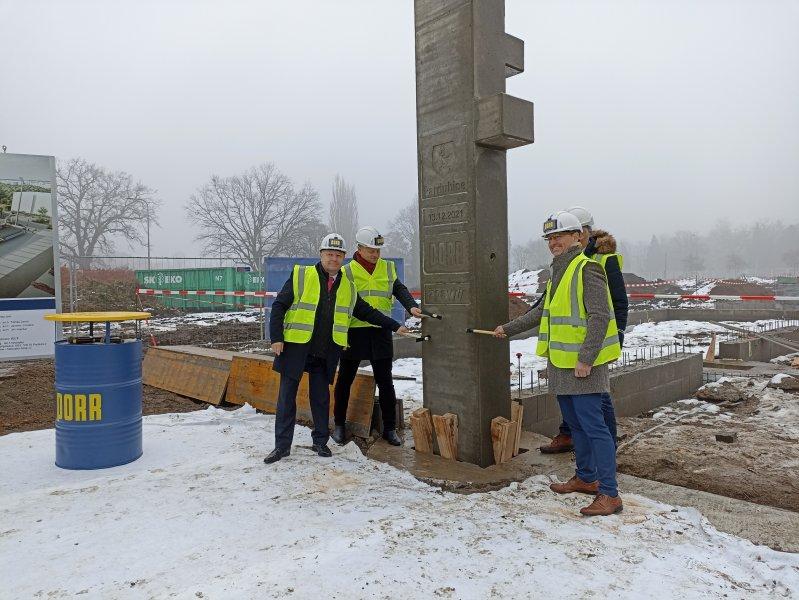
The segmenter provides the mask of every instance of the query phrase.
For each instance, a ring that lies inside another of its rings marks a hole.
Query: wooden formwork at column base
[[[232,361],[226,399],[230,403],[240,405],[247,403],[260,410],[272,414],[276,412],[280,380],[280,374],[273,370],[273,357],[254,355],[235,354]],[[371,372],[359,370],[351,389],[347,415],[347,424],[352,434],[361,437],[369,437],[375,397],[375,383]],[[297,419],[312,421],[309,399],[308,375],[304,373],[297,392]],[[334,404],[331,393],[330,413],[332,417]]]
[[[142,367],[142,379],[144,384],[163,389],[191,398],[217,405],[224,399],[234,352],[190,346],[153,346],[147,350]]]

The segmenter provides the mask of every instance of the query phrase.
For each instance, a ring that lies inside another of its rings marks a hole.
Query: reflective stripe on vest
[[[387,261],[381,258],[377,261],[375,268],[371,274],[354,259],[343,268],[349,278],[354,282],[359,295],[371,306],[390,318],[393,305],[393,289],[396,278],[396,267],[392,261]],[[350,328],[378,327],[353,317],[350,323]]]
[[[587,334],[587,318],[583,298],[583,268],[590,259],[579,253],[568,266],[554,293],[551,288],[551,280],[547,284],[544,309],[543,309],[536,351],[539,356],[547,356],[554,366],[561,368],[573,368],[577,365],[579,352]],[[600,351],[593,364],[598,365],[616,360],[621,354],[617,327],[612,308],[610,293],[606,286],[607,298],[611,316]]]
[[[321,289],[318,272],[315,266],[305,266],[295,265],[292,274],[294,301],[284,317],[284,341],[295,343],[307,343],[311,340],[317,307],[320,299]],[[350,321],[357,296],[354,283],[342,271],[341,280],[336,292],[335,305],[333,317],[332,340],[337,344],[343,347],[347,347],[347,335]]]

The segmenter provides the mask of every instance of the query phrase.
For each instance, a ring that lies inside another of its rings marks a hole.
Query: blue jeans
[[[329,438],[329,406],[330,400],[326,361],[317,357],[308,356],[305,366],[305,370],[309,375],[309,398],[314,427],[312,431],[313,444],[320,445],[326,445]],[[276,414],[275,433],[275,448],[287,450],[291,449],[296,418],[296,396],[300,381],[281,374]]]
[[[609,430],[615,445],[617,445],[617,425],[615,416],[615,412],[612,399],[609,393],[602,393],[602,411],[604,420]],[[572,433],[564,415],[564,419],[559,428],[559,432],[572,438]]]
[[[614,497],[618,495],[616,476],[616,451],[615,444],[604,418],[602,409],[603,399],[601,393],[576,395],[558,395],[557,398],[563,415],[571,430],[576,458],[576,474],[581,480],[590,483],[599,479],[599,493]]]
[[[615,415],[615,411],[613,406],[612,399],[608,393],[603,393],[603,402],[602,409],[605,421],[610,431],[615,445],[617,445],[617,425]],[[559,427],[559,433],[571,437],[571,432],[564,415],[564,420]],[[620,343],[623,347],[624,336],[624,332],[620,331],[618,335],[619,337]]]

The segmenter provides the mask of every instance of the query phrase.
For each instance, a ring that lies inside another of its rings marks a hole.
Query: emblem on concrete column
[[[454,141],[451,141],[433,146],[432,151],[432,164],[435,172],[440,175],[445,175],[450,173],[453,169],[454,153]]]

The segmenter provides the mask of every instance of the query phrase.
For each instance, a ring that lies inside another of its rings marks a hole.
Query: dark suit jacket
[[[285,376],[295,379],[300,379],[304,370],[310,347],[310,343],[301,344],[286,342],[282,353],[274,359],[273,369]],[[286,312],[294,301],[292,276],[290,276],[272,304],[270,319],[270,339],[273,343],[284,341],[284,320]],[[355,317],[366,322],[395,331],[402,325],[370,306],[358,295],[353,312]],[[331,342],[326,359],[328,380],[332,384],[343,347]],[[321,293],[327,293],[327,273],[321,268],[321,263],[317,263],[316,268],[320,279]],[[330,293],[335,293],[341,281],[342,276],[340,271]],[[318,318],[314,323],[315,332],[320,323]]]

